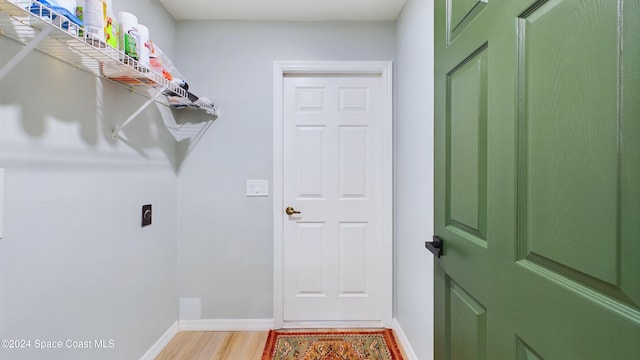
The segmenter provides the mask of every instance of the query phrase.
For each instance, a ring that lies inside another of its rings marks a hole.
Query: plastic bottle
[[[84,6],[82,2],[80,2],[80,4],[76,7],[75,12],[76,17],[81,21],[83,21],[83,10]],[[82,28],[78,31],[78,36],[82,38],[84,37],[84,29],[83,31]]]
[[[149,36],[149,30],[147,26],[140,24],[135,27],[137,30],[138,35],[137,42],[137,53],[139,57],[139,63],[143,66],[149,68],[150,66],[150,48],[151,46]]]
[[[83,21],[86,32],[92,36],[92,37],[104,42],[105,38],[104,30],[106,23],[106,3],[102,0],[84,0],[84,6],[82,10]]]
[[[118,28],[117,24],[116,19],[113,13],[112,2],[111,0],[105,0],[106,10],[106,18],[104,31],[105,35],[105,42],[109,45],[117,49],[119,48],[119,41]]]
[[[138,33],[137,30],[138,20],[136,16],[128,12],[122,11],[118,13],[118,19],[120,31],[119,30],[120,38],[120,49],[127,55],[135,60],[139,59],[137,44]]]

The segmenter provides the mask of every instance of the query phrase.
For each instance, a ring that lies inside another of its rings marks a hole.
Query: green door
[[[435,0],[436,82],[435,144],[436,158],[436,233],[444,242],[444,255],[435,262],[435,329],[436,359],[543,359],[640,360],[640,0]]]

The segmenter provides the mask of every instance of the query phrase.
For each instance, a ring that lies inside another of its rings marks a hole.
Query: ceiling
[[[395,20],[399,14],[406,0],[158,0],[176,20],[266,20],[289,21],[355,21],[378,20]]]

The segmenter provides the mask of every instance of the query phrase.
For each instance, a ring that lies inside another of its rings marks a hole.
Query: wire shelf
[[[189,107],[203,110],[217,118],[219,110],[213,104],[189,100],[194,97],[184,89],[168,80],[162,75],[142,65],[136,60],[126,55],[122,50],[116,49],[87,33],[83,28],[76,25],[64,16],[34,0],[0,0],[0,34],[15,40],[27,46],[43,32],[49,33],[42,39],[38,39],[35,48],[42,52],[68,63],[78,68],[125,86],[133,91],[140,93],[170,107]],[[170,103],[164,96],[156,96],[158,92],[172,94]]]

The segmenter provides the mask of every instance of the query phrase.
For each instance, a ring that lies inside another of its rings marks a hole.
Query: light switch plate
[[[4,238],[3,237],[3,228],[4,214],[5,194],[4,196],[5,190],[5,183],[4,179],[5,171],[4,169],[0,169],[0,239]]]
[[[268,184],[268,180],[247,180],[246,185],[246,196],[251,197],[265,197],[269,195]]]

